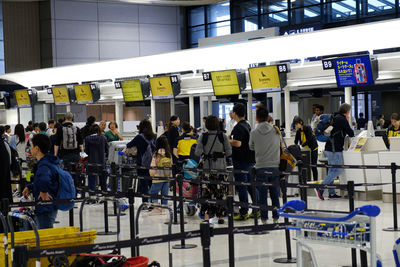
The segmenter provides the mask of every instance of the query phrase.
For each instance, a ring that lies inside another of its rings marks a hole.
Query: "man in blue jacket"
[[[34,169],[34,173],[33,184],[29,184],[23,191],[23,195],[26,199],[32,191],[36,201],[40,200],[45,201],[51,200],[56,197],[59,185],[59,180],[57,171],[59,160],[52,154],[48,153],[50,146],[50,141],[49,137],[43,134],[37,134],[32,139],[32,145],[31,150],[32,154],[38,161],[36,166]],[[35,213],[37,220],[38,228],[41,229],[52,228],[57,215],[57,209],[55,205],[40,205],[35,207]]]

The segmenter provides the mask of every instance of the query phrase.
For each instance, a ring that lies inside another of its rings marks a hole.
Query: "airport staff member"
[[[304,148],[309,148],[311,151],[311,164],[316,165],[318,160],[318,144],[315,136],[311,127],[307,125],[306,124],[305,126],[303,121],[300,117],[296,116],[294,117],[293,124],[297,131],[296,130],[295,142],[294,142],[297,146],[298,142]],[[318,180],[318,172],[316,167],[312,167],[313,178],[314,182]]]
[[[391,116],[391,125],[388,129],[387,132],[387,136],[390,137],[400,137],[400,115],[397,113],[393,113]]]
[[[177,145],[173,150],[173,154],[181,160],[189,159],[192,146],[197,143],[197,139],[194,137],[193,132],[193,128],[191,127],[189,122],[183,122],[182,124],[182,128],[184,132],[182,135],[177,138]]]

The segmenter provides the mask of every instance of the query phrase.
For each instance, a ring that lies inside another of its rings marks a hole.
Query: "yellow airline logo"
[[[30,99],[28,92],[28,90],[17,90],[16,92],[15,90],[15,95],[18,107],[29,107],[31,106]]]
[[[240,91],[237,77],[236,70],[229,70],[225,71],[211,72],[211,78],[215,95],[217,96],[230,95],[236,95],[240,94]]]
[[[63,105],[70,104],[70,102],[67,87],[63,86],[64,87],[56,87],[52,88],[52,90],[54,101],[56,105]]]
[[[88,104],[93,103],[93,101],[92,92],[89,84],[86,84],[82,85],[76,85],[74,86],[76,98],[78,104]]]
[[[128,81],[122,81],[121,83],[124,100],[125,102],[142,101],[144,100],[140,82],[140,80],[130,80]]]
[[[173,98],[173,91],[172,86],[171,79],[168,75],[164,77],[156,77],[150,78],[150,85],[153,99],[169,99]]]
[[[277,67],[275,66],[264,66],[266,67],[249,68],[249,75],[251,83],[252,88],[254,93],[259,93],[279,91],[281,90],[280,82],[278,74]]]

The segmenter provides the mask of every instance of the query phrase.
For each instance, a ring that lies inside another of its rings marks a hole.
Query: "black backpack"
[[[16,151],[13,147],[9,146],[11,154],[11,164],[10,169],[13,175],[16,176],[20,174],[22,170],[21,171],[21,166],[19,160],[19,156],[17,150]]]

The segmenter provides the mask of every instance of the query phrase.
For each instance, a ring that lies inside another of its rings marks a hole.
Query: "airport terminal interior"
[[[400,197],[400,108],[400,0],[48,0],[2,0],[0,7],[0,266],[135,266],[204,267],[213,266],[295,266],[299,267],[338,266],[400,266],[400,231],[397,208]]]

